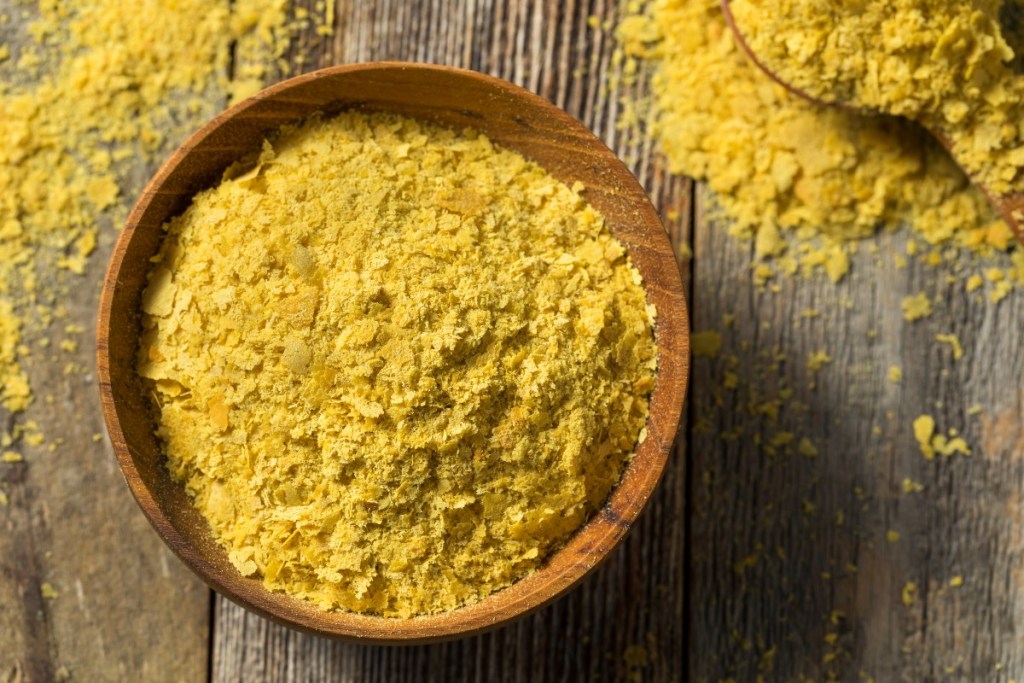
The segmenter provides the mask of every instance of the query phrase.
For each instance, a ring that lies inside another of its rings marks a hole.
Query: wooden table
[[[891,234],[862,247],[845,281],[779,280],[778,292],[751,285],[752,248],[727,237],[725,226],[706,217],[711,197],[685,179],[669,176],[650,136],[616,129],[622,96],[644,97],[647,83],[618,87],[613,35],[600,24],[617,19],[619,0],[375,0],[338,0],[334,36],[316,45],[311,31],[292,52],[313,57],[300,68],[378,59],[427,61],[475,68],[525,85],[582,119],[630,163],[664,215],[675,244],[695,257],[681,260],[697,330],[718,330],[724,341],[718,356],[697,358],[688,410],[674,457],[648,510],[610,561],[570,595],[526,620],[484,636],[436,646],[393,648],[334,643],[275,626],[213,595],[163,547],[131,501],[107,445],[92,439],[102,428],[94,377],[65,376],[60,367],[37,362],[29,367],[32,382],[54,396],[53,402],[38,401],[28,414],[63,441],[59,457],[29,453],[25,463],[0,469],[10,503],[0,508],[0,681],[160,681],[461,681],[693,680],[1024,681],[1024,562],[1022,392],[1023,364],[1013,331],[1024,317],[1020,296],[989,306],[917,260],[899,269],[891,256],[905,249],[905,237]],[[923,412],[967,437],[974,455],[925,460],[909,426]],[[68,305],[73,320],[93,330],[98,285],[114,235],[108,232]],[[939,301],[932,317],[910,325],[901,318],[902,297],[926,290]],[[811,440],[816,457],[795,452],[781,433]],[[957,334],[966,354],[956,362],[939,334]],[[808,369],[808,358],[822,350],[832,359],[818,371]],[[44,580],[59,590],[56,600],[39,595]],[[886,378],[891,364],[903,368],[900,384]],[[90,347],[82,345],[80,363],[92,363]],[[905,479],[924,488],[905,493]]]

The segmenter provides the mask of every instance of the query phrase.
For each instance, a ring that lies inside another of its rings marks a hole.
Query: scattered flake
[[[922,453],[926,459],[930,459],[934,458],[935,452],[931,443],[935,430],[935,420],[929,415],[922,415],[913,421],[913,430],[915,438],[918,442]]]
[[[995,283],[989,293],[990,301],[994,304],[998,303],[1008,296],[1011,292],[1013,288],[1013,284],[1008,280],[1002,280]]]
[[[890,382],[898,384],[902,381],[903,375],[902,369],[899,366],[893,365],[889,367],[887,375]]]
[[[901,596],[902,602],[907,608],[913,605],[917,597],[918,587],[915,582],[907,582],[902,589]]]
[[[50,582],[43,582],[40,586],[40,593],[41,597],[47,600],[55,600],[59,595],[59,594]]]
[[[899,541],[901,536],[899,532],[891,529],[886,531],[886,541],[889,543],[895,543]]]
[[[958,588],[964,585],[964,580],[962,576],[955,576],[950,579],[949,583],[949,587]]]
[[[23,462],[24,458],[21,454],[14,451],[4,451],[0,456],[0,461],[7,463],[16,463]]]
[[[936,454],[948,457],[957,454],[968,456],[972,454],[971,449],[963,438],[959,436],[955,429],[950,429],[946,435],[936,432],[935,420],[930,415],[922,415],[915,420],[913,424],[914,435],[925,458],[930,460],[934,458]]]
[[[800,440],[798,447],[798,453],[804,457],[813,458],[817,457],[819,453],[817,448],[813,444],[810,439],[805,437]]]
[[[904,298],[902,304],[904,319],[911,322],[931,315],[933,311],[932,302],[924,292],[909,296]]]
[[[967,280],[965,284],[965,290],[970,293],[975,291],[983,286],[983,278],[979,275],[975,274],[970,276]]]
[[[691,342],[691,349],[694,356],[699,357],[716,358],[720,351],[722,344],[722,338],[720,333],[716,331],[705,331],[692,334]]]
[[[958,360],[962,358],[964,354],[962,346],[958,338],[955,334],[936,334],[936,340],[941,343],[948,344],[951,346],[954,360]]]
[[[950,430],[950,436],[947,436],[939,434],[934,436],[932,440],[932,445],[935,453],[948,457],[957,454],[968,456],[972,455],[972,451],[966,442],[962,437],[955,436],[955,430]]]
[[[902,489],[905,494],[908,494],[922,492],[924,489],[924,485],[909,478],[904,478],[902,482]]]
[[[139,192],[138,182],[155,159],[165,156],[169,140],[178,140],[220,109],[223,95],[230,87],[226,75],[229,59],[235,58],[236,70],[265,81],[270,56],[283,54],[292,32],[285,27],[287,0],[183,0],[179,2],[123,3],[118,0],[64,0],[35,3],[25,43],[21,45],[16,78],[0,77],[0,139],[5,140],[5,152],[0,153],[0,404],[9,413],[23,412],[32,400],[22,360],[12,353],[23,339],[41,335],[50,321],[44,303],[65,296],[75,275],[83,275],[97,244],[97,231],[119,224],[124,216],[123,199]]]
[[[816,373],[824,366],[832,362],[832,358],[824,351],[818,351],[811,354],[807,362],[807,368],[812,373]]]
[[[986,256],[1011,247],[1008,228],[995,218],[989,205],[945,152],[919,125],[887,118],[870,118],[839,109],[818,107],[775,87],[736,45],[724,21],[718,0],[661,0],[637,5],[621,22],[616,33],[624,54],[649,61],[654,65],[652,117],[671,171],[706,181],[716,198],[711,210],[725,215],[731,235],[753,241],[758,254],[781,265],[786,259],[801,263],[801,275],[822,271],[832,280],[842,279],[849,266],[847,241],[873,236],[882,227],[895,227],[905,222],[930,250],[925,262],[941,261],[941,249],[952,244]],[[762,286],[776,273],[796,272],[762,263],[755,268],[754,281]],[[774,48],[783,50],[808,41],[778,41]],[[751,6],[770,7],[769,2],[739,2],[739,10]],[[919,246],[911,241],[907,254],[916,255]],[[822,50],[807,61],[818,66]],[[823,14],[821,22],[838,16],[839,12]],[[808,33],[817,27],[810,22],[800,30]],[[872,7],[887,4],[879,0]]]

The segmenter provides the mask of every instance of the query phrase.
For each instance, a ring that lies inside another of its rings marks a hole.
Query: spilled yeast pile
[[[220,185],[197,196],[187,212],[165,225],[167,232],[143,300],[145,330],[137,366],[156,396],[161,438],[174,479],[182,481],[238,570],[280,590],[330,608],[402,617],[447,610],[479,599],[531,572],[604,501],[643,434],[656,361],[652,317],[637,272],[579,187],[568,188],[534,164],[472,132],[461,134],[396,116],[347,113],[285,130],[250,163],[230,170]]]
[[[26,369],[34,354],[45,354],[42,336],[53,323],[67,317],[65,306],[73,277],[85,275],[90,256],[101,242],[98,228],[119,223],[125,194],[134,194],[147,162],[164,152],[168,141],[183,137],[196,123],[216,113],[226,92],[242,96],[268,75],[268,67],[288,46],[287,0],[179,0],[175,2],[126,3],[119,0],[37,0],[0,5],[0,194],[0,409],[13,414],[27,410],[33,397]],[[233,56],[236,65],[234,82],[226,77]],[[7,446],[13,437],[0,430],[0,445]],[[77,324],[63,327],[81,331]]]
[[[1024,130],[1020,123],[1024,115],[1024,78],[1014,71],[1015,54],[1003,35],[998,16],[1004,0],[743,0],[731,3],[737,23],[756,54],[782,79],[821,99],[843,102],[917,119],[946,134],[961,163],[997,193],[1024,189]]]
[[[846,243],[874,235],[878,230],[908,223],[919,240],[928,245],[964,247],[985,254],[1009,248],[1013,236],[939,145],[915,124],[887,117],[872,117],[806,103],[775,84],[747,59],[726,26],[718,0],[652,0],[638,13],[622,21],[618,32],[626,54],[653,62],[654,115],[656,131],[672,171],[707,181],[735,234],[755,239],[758,256],[775,258],[783,272],[826,270],[833,279],[840,279],[847,270]]]

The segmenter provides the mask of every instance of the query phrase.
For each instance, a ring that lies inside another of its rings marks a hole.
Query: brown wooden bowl
[[[649,498],[663,470],[675,436],[688,380],[689,358],[688,316],[681,279],[667,235],[645,192],[620,160],[582,124],[540,97],[504,81],[478,73],[446,67],[400,63],[373,63],[329,68],[284,81],[229,109],[194,134],[160,168],[133,208],[113,252],[103,286],[99,315],[97,350],[101,396],[108,431],[127,484],[146,516],[169,547],[210,586],[248,609],[286,625],[321,635],[375,642],[426,642],[481,632],[524,615],[561,595],[593,569],[622,539]],[[258,148],[265,137],[316,112],[331,113],[353,107],[394,112],[432,121],[457,129],[470,127],[533,160],[565,183],[583,182],[589,202],[600,211],[643,277],[650,302],[657,306],[656,343],[660,353],[647,436],[605,505],[536,572],[477,603],[445,613],[402,619],[321,610],[309,603],[264,589],[259,579],[242,577],[232,565],[183,489],[170,478],[154,430],[154,419],[148,397],[135,368],[140,332],[140,304],[151,257],[159,250],[165,221],[185,210],[196,192],[216,184],[226,166]]]

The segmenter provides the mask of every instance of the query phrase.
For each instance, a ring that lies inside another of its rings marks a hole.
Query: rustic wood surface
[[[305,68],[372,59],[409,59],[471,67],[518,82],[577,115],[630,163],[664,215],[676,245],[693,247],[694,261],[682,261],[696,329],[721,331],[724,346],[716,358],[696,358],[688,414],[675,455],[650,507],[612,559],[572,594],[522,622],[482,637],[408,649],[333,643],[275,626],[217,597],[213,599],[156,540],[116,475],[113,456],[88,436],[100,426],[95,386],[54,369],[34,368],[32,379],[57,399],[35,406],[33,415],[67,440],[56,454],[31,452],[27,464],[0,469],[12,502],[0,513],[0,680],[52,680],[65,666],[74,680],[231,681],[541,681],[546,680],[745,681],[1024,681],[1023,460],[1024,374],[1017,333],[1024,308],[1017,294],[993,307],[914,259],[901,270],[891,257],[905,248],[902,236],[880,237],[877,255],[864,245],[844,283],[780,280],[780,292],[760,292],[750,284],[751,249],[726,237],[724,226],[705,215],[713,199],[681,179],[668,177],[647,134],[616,130],[619,91],[607,88],[617,70],[612,35],[588,24],[588,16],[614,22],[619,0],[375,0],[339,0],[334,38],[302,37],[290,58]],[[974,454],[926,461],[915,443],[909,423],[925,412],[965,436]],[[938,301],[933,316],[909,325],[901,317],[901,299],[923,290]],[[68,305],[72,318],[91,327],[97,292],[79,286]],[[774,457],[764,448],[782,432],[811,440],[819,454],[808,458],[782,446]],[[88,274],[98,284],[112,236],[108,235]],[[937,334],[957,334],[966,352],[958,362]],[[815,373],[808,369],[809,356],[823,350],[833,359]],[[38,599],[40,582],[51,581],[61,594],[55,601]],[[763,408],[788,387],[776,420]],[[886,378],[890,364],[904,370],[899,385]],[[920,484],[924,490],[904,494],[904,478]],[[737,375],[736,388],[726,388],[727,372]],[[644,96],[643,78],[629,96]]]

